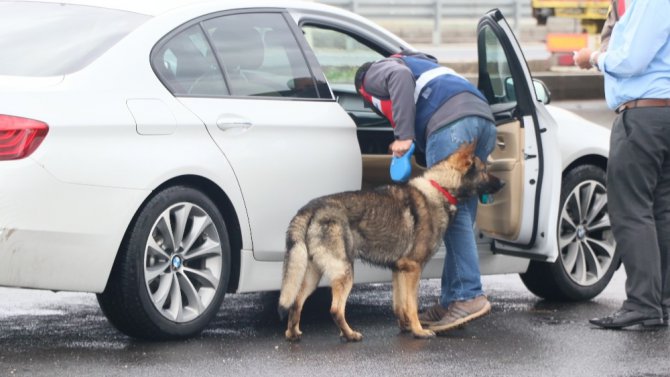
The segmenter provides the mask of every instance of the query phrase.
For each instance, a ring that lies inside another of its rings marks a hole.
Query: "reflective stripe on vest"
[[[414,94],[414,100],[415,104],[418,102],[419,96],[421,92],[428,83],[439,76],[444,75],[454,75],[459,77],[465,79],[464,77],[456,73],[453,69],[446,67],[441,66],[424,72],[417,78]]]
[[[428,124],[435,113],[442,105],[454,96],[464,92],[470,92],[486,103],[486,99],[478,89],[462,76],[457,74],[452,70],[446,67],[443,67],[432,61],[411,56],[405,56],[401,58],[412,72],[416,80],[416,84],[414,96],[416,102],[415,129],[415,138],[417,146],[425,152],[426,140],[426,132]]]

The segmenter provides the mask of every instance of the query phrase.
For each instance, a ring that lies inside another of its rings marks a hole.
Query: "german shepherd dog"
[[[288,312],[287,340],[299,340],[302,333],[298,327],[304,302],[315,289],[324,274],[330,281],[332,292],[331,315],[346,341],[361,341],[362,334],[351,329],[345,318],[345,305],[353,284],[353,260],[357,258],[392,270],[393,308],[401,330],[410,331],[418,338],[432,337],[436,334],[419,324],[417,295],[422,268],[438,249],[444,233],[457,208],[457,200],[480,194],[497,192],[503,185],[499,179],[487,173],[486,164],[473,155],[474,147],[474,143],[461,146],[455,153],[428,169],[421,175],[410,180],[407,184],[381,186],[375,190],[346,192],[316,198],[298,211],[288,227],[286,242],[287,251],[283,266],[283,278],[278,308],[282,321]]]

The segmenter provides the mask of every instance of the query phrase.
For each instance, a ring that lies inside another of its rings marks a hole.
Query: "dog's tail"
[[[299,213],[291,222],[288,228],[286,238],[286,251],[283,268],[283,276],[280,296],[278,306],[278,311],[281,321],[285,318],[289,309],[294,303],[300,290],[308,265],[308,251],[306,243],[307,229],[312,214],[308,213]]]

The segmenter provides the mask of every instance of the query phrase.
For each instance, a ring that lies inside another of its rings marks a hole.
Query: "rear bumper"
[[[0,166],[0,249],[0,286],[95,292],[104,290],[116,254],[126,229],[136,210],[147,195],[146,191],[64,183],[56,179],[31,159],[2,162]]]

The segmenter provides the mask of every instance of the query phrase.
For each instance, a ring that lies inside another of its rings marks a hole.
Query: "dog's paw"
[[[351,333],[345,334],[341,332],[340,336],[349,342],[357,342],[362,340],[363,339],[363,335],[361,333],[354,331],[349,332]]]
[[[302,332],[299,331],[295,332],[290,330],[286,330],[285,335],[286,340],[292,342],[300,341],[301,339]]]
[[[416,338],[421,339],[425,339],[432,338],[436,336],[436,334],[434,331],[426,329],[421,329],[423,330],[413,332],[413,336]]]

